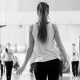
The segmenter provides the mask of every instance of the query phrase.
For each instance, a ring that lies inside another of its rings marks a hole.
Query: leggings
[[[47,80],[48,77],[48,80],[58,80],[59,79],[60,69],[60,60],[59,59],[55,59],[53,60],[52,60],[44,62],[35,62],[34,73],[36,80]]]
[[[61,59],[60,64],[60,74],[61,78],[63,75],[63,62],[62,64],[63,61]]]
[[[6,73],[7,80],[11,80],[12,69],[13,65],[13,61],[5,61]]]
[[[1,63],[1,59],[0,61],[1,71],[1,79],[3,75],[3,64]]]
[[[72,70],[74,77],[77,77],[78,75],[78,69],[79,61],[72,61]]]

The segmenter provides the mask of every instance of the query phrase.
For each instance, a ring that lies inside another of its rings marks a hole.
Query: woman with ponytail
[[[36,80],[47,80],[48,77],[48,80],[58,80],[59,78],[60,69],[60,65],[61,55],[63,55],[64,59],[64,60],[68,65],[68,60],[66,54],[66,52],[63,46],[59,36],[58,30],[56,25],[49,22],[48,23],[48,19],[46,18],[48,18],[49,10],[49,6],[48,4],[44,2],[40,2],[37,7],[37,12],[39,19],[37,23],[31,26],[30,25],[29,34],[29,47],[27,51],[26,57],[22,67],[16,72],[17,75],[21,74],[24,70],[30,58],[31,60],[31,64],[35,64],[33,66],[33,72],[35,76]]]

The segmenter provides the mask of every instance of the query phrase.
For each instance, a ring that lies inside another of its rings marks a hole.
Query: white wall
[[[36,12],[6,12],[4,18],[4,24],[13,24],[14,26],[14,24],[18,25],[23,24],[31,24],[37,21],[37,16]],[[80,24],[80,19],[79,14],[80,16],[80,11],[51,11],[49,16],[49,20],[52,22],[55,22],[57,24]],[[0,19],[0,25],[2,21],[2,20],[3,19]],[[0,18],[2,17],[1,14],[3,13],[0,13]]]
[[[4,45],[9,42],[13,44],[23,45],[24,44],[28,44],[28,25],[24,26],[23,24],[22,29],[20,26],[16,25],[9,25],[7,26],[2,28],[1,31],[1,43]]]
[[[12,43],[22,44],[27,43],[28,45],[28,36],[29,38],[28,34],[28,30],[29,26],[37,21],[37,16],[35,12],[20,12],[16,13],[6,13],[5,15],[5,19],[4,24],[8,25],[6,27],[1,29],[2,30],[1,33],[1,42],[5,44],[5,43],[10,41]],[[49,20],[57,25],[59,29],[60,34],[63,44],[65,47],[67,51],[67,53],[71,53],[71,45],[73,42],[77,44],[78,47],[78,37],[80,34],[79,30],[80,31],[79,25],[80,27],[80,19],[79,14],[80,16],[80,11],[56,11],[54,12],[50,12],[49,19]],[[23,25],[23,28],[20,28],[19,26],[20,24]]]
[[[0,0],[0,12],[16,12],[18,9],[18,0]]]
[[[53,0],[53,7],[54,9],[52,10],[58,10],[58,11],[62,10],[66,10],[70,11],[71,10],[76,10],[74,11],[79,10],[80,10],[80,0]]]
[[[28,45],[28,31],[29,25],[30,25],[36,22],[37,20],[37,16],[35,12],[19,12],[15,13],[7,13],[5,14],[4,23],[4,24],[8,25],[4,28],[1,28],[1,34],[0,39],[1,37],[1,42],[2,44],[6,44],[8,42],[14,43],[21,44],[27,43]],[[74,43],[76,43],[77,47],[77,51],[78,49],[78,42],[79,38],[78,38],[80,35],[80,11],[57,11],[53,12],[50,12],[49,18],[49,22],[50,21],[54,23],[58,26],[59,31],[62,42],[69,56],[71,54],[72,50],[71,44]],[[21,66],[23,62],[25,57],[25,54],[20,54],[22,55],[16,54],[15,55],[17,56]],[[28,71],[30,67],[29,66],[28,64],[25,70],[26,73],[26,69]],[[23,25],[23,26],[21,29],[19,25]],[[24,59],[21,59],[22,58]]]

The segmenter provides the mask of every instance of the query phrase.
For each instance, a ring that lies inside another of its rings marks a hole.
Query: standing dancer
[[[0,64],[1,76],[0,78],[2,79],[3,73],[3,65],[1,57],[2,52],[1,45],[0,46]]]
[[[76,45],[74,44],[72,44],[72,67],[73,77],[75,80],[78,76],[78,71],[79,59],[79,55],[76,49]]]
[[[6,69],[6,76],[7,80],[11,80],[12,70],[13,65],[13,61],[14,57],[12,52],[10,48],[10,44],[7,44],[7,49],[6,47],[3,53],[2,52],[2,57],[4,60],[5,65]]]

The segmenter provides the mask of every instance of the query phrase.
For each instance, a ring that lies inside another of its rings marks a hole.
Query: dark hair
[[[8,49],[6,47],[5,51],[8,52]]]
[[[37,36],[39,40],[43,43],[45,43],[47,38],[47,28],[46,30],[47,21],[45,17],[45,12],[47,11],[49,14],[49,5],[48,4],[44,2],[41,2],[38,4],[37,11],[40,11],[40,13],[42,16],[41,20],[38,26],[39,26],[38,36]]]
[[[71,44],[75,46],[76,44],[75,43]]]

